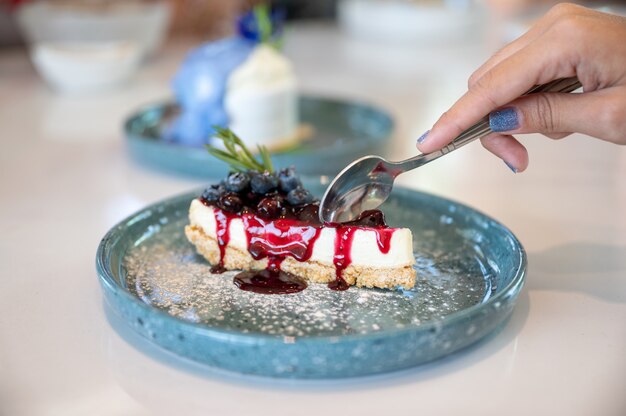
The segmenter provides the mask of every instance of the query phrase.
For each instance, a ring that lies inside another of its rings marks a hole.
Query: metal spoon
[[[455,138],[450,144],[439,150],[426,154],[422,154],[406,160],[397,162],[391,162],[379,156],[369,155],[356,160],[341,171],[329,185],[320,203],[319,215],[321,222],[340,223],[353,220],[364,211],[374,209],[381,205],[388,197],[392,191],[394,179],[402,173],[415,169],[492,132],[489,126],[489,116],[485,117]],[[542,92],[552,92],[569,93],[581,87],[580,83],[576,77],[555,80],[549,83],[536,86],[523,95]]]

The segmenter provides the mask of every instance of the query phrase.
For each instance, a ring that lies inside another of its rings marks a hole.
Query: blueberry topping
[[[241,192],[245,190],[248,186],[250,182],[250,178],[248,174],[243,172],[235,172],[230,174],[227,178],[225,182],[225,187],[227,191],[234,192]]]
[[[282,215],[284,206],[283,199],[279,196],[275,196],[271,197],[267,197],[262,199],[257,206],[257,215],[262,218],[267,219],[277,219]]]
[[[218,207],[226,211],[235,213],[240,212],[244,205],[242,200],[238,194],[234,193],[224,193],[219,199],[217,203]]]
[[[221,189],[219,185],[212,185],[210,186],[204,190],[201,196],[202,199],[208,202],[216,202],[219,198],[223,190],[224,189]]]
[[[315,204],[307,204],[295,209],[296,218],[300,221],[311,224],[320,224],[319,215],[319,205]]]
[[[278,178],[273,174],[268,172],[260,173],[257,172],[252,174],[251,180],[250,184],[251,184],[252,191],[258,194],[266,194],[274,190],[278,187]]]
[[[303,186],[299,178],[295,173],[295,169],[292,165],[291,167],[281,170],[278,177],[279,183],[279,187],[282,192],[287,193],[296,188]]]
[[[256,206],[259,201],[259,200],[263,198],[264,197],[258,194],[257,194],[250,190],[249,190],[241,195],[245,202],[246,206],[250,206],[252,207]]]
[[[311,193],[307,190],[301,187],[299,187],[292,190],[288,193],[287,198],[288,203],[295,206],[307,204],[313,201],[313,197]]]
[[[312,194],[304,188],[293,166],[275,173],[266,171],[262,172],[257,171],[233,172],[217,184],[212,185],[205,189],[200,198],[205,205],[214,206],[231,213],[244,214],[249,213],[267,220],[275,220],[281,218],[302,221],[306,223],[319,225],[318,212],[319,206]],[[376,224],[382,220],[373,215],[369,218],[362,218],[361,222]]]

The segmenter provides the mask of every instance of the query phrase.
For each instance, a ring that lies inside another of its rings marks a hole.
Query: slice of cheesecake
[[[197,251],[217,270],[250,270],[277,269],[303,278],[310,283],[330,283],[332,288],[343,289],[350,285],[383,288],[403,287],[408,289],[414,287],[415,277],[411,230],[404,228],[390,228],[378,223],[374,226],[364,225],[373,213],[361,218],[361,223],[325,226],[313,221],[302,220],[297,217],[266,220],[250,212],[232,214],[199,198],[192,201],[189,213],[190,224],[185,229],[186,236],[196,247]],[[308,205],[302,211],[306,217],[316,217],[317,205]]]
[[[293,167],[274,173],[268,156],[261,147],[263,163],[256,160],[238,137],[228,130],[221,130],[220,134],[227,150],[209,149],[211,153],[229,162],[237,171],[233,172],[224,180],[207,188],[202,195],[191,202],[185,234],[196,249],[211,265],[214,273],[230,270],[242,270],[233,280],[241,289],[264,293],[291,293],[304,289],[308,283],[327,283],[331,289],[344,290],[351,285],[376,288],[413,288],[416,279],[411,230],[404,228],[391,228],[385,224],[384,215],[378,210],[364,212],[356,221],[342,224],[321,224],[318,215],[319,204],[302,185]]]

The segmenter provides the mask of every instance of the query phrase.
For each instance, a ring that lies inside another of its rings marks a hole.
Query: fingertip
[[[516,167],[505,160],[503,160],[504,164],[514,173],[518,173],[519,172],[517,168]]]
[[[419,148],[421,144],[425,143],[424,142],[427,138],[430,132],[430,130],[428,130],[425,132],[417,139],[416,144],[418,147]]]
[[[525,171],[527,169],[528,165],[528,159],[527,156],[525,160],[517,160],[509,162],[505,161],[508,165],[514,166],[515,170],[515,173],[521,173]]]
[[[510,169],[516,173],[520,173],[526,170],[528,166],[528,153],[526,148],[512,136],[499,134],[491,134],[481,139],[482,145],[489,151],[503,160],[506,165]]]
[[[517,144],[514,149],[504,154],[503,159],[509,164],[515,168],[516,173],[520,173],[524,172],[527,168],[529,163],[528,153],[526,148],[522,145],[516,139],[512,138]]]
[[[416,146],[420,152],[425,153],[429,153],[433,151],[437,150],[437,148],[434,144],[432,139],[433,135],[431,130],[428,130],[422,134],[416,141]]]
[[[429,153],[440,149],[449,144],[461,131],[461,130],[454,126],[450,126],[445,121],[445,113],[435,124],[431,129],[427,131],[418,138],[416,144],[418,149],[423,153]]]
[[[523,153],[518,156],[519,158],[518,171],[519,173],[523,172],[528,168],[529,162],[529,158],[528,153],[526,148],[522,146],[523,149]]]

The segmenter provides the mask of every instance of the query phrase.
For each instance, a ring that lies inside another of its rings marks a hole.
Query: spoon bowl
[[[388,161],[379,156],[372,155],[363,157],[351,163],[339,173],[327,189],[320,203],[320,220],[324,223],[340,223],[349,221],[357,217],[361,212],[377,208],[388,198],[392,190],[395,177]]]

